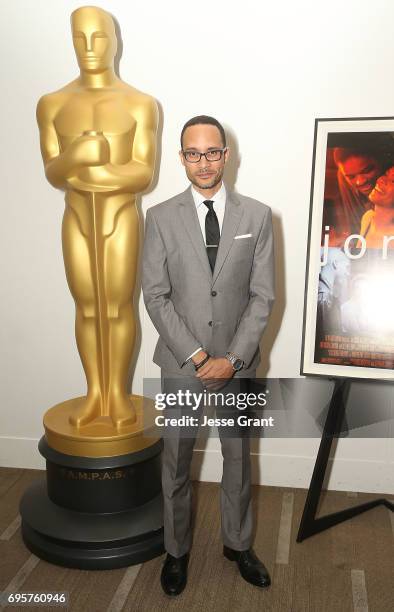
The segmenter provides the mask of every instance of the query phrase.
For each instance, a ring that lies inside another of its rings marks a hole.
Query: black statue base
[[[84,569],[112,569],[136,564],[153,558],[163,553],[163,515],[160,470],[161,441],[141,451],[122,456],[97,458],[75,457],[58,452],[49,447],[43,437],[39,444],[39,450],[47,461],[47,479],[33,483],[26,491],[21,501],[22,533],[25,544],[34,554],[47,561],[63,566]]]

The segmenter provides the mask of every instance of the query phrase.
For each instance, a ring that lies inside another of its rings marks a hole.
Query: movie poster
[[[394,379],[394,118],[366,119],[316,119],[311,195],[301,373],[355,378]]]

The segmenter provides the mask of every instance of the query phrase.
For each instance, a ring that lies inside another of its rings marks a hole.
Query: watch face
[[[238,371],[239,370],[243,367],[243,361],[240,359],[236,359],[233,365],[234,369]]]

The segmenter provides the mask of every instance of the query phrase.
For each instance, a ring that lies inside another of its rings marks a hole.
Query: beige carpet
[[[182,594],[174,600],[165,596],[160,587],[160,573],[164,556],[134,567],[108,571],[85,571],[61,568],[39,560],[26,549],[21,538],[18,508],[20,498],[26,488],[34,479],[43,477],[42,471],[0,468],[0,590],[8,590],[12,585],[20,591],[68,591],[70,599],[68,610],[79,612],[124,611],[153,612],[165,610],[202,611],[326,612],[394,612],[394,518],[387,508],[379,507],[334,527],[299,544],[295,540],[306,494],[305,490],[275,487],[253,487],[253,495],[256,530],[254,548],[269,569],[273,584],[265,590],[249,585],[239,576],[235,564],[223,558],[220,534],[219,485],[215,483],[193,483],[195,494],[195,516],[194,541],[190,560],[188,585]],[[328,492],[323,497],[320,514],[331,512],[375,498],[375,495]],[[65,610],[53,607],[28,608],[19,606],[4,608],[8,610]]]

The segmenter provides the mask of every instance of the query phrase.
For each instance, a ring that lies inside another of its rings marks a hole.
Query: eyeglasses
[[[212,149],[204,153],[192,150],[181,151],[186,161],[190,163],[198,163],[203,155],[208,162],[219,161],[224,153],[227,149],[227,147],[220,149]]]

